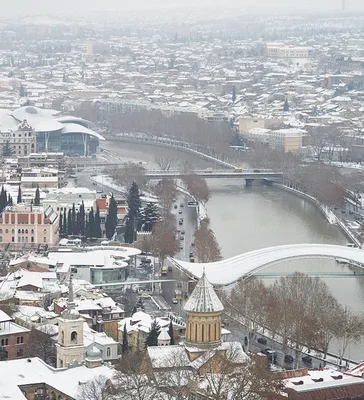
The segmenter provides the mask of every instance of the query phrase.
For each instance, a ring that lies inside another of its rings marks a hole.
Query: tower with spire
[[[72,274],[69,283],[69,297],[67,307],[58,319],[58,341],[56,345],[57,351],[57,368],[65,368],[75,362],[80,363],[84,361],[83,325],[85,320],[80,315],[76,309],[73,294],[73,289]]]
[[[187,312],[186,331],[186,338],[185,345],[190,354],[190,358],[194,358],[188,348],[204,350],[218,348],[221,344],[222,319],[221,315],[224,308],[220,300],[214,290],[212,284],[208,281],[204,270],[202,276],[185,305],[183,309]],[[195,351],[197,357],[199,352]]]

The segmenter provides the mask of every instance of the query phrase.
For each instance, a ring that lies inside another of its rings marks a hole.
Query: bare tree
[[[54,337],[57,333],[53,325],[45,325],[37,328],[33,327],[30,333],[28,345],[28,350],[29,356],[34,357],[38,357],[51,366],[56,364],[56,350]]]
[[[217,261],[221,259],[221,251],[213,231],[209,227],[209,222],[205,220],[201,222],[199,227],[196,231],[194,235],[195,241],[195,247],[197,254],[198,261],[202,263],[211,262]]]
[[[209,189],[205,179],[191,172],[183,173],[181,178],[187,190],[193,198],[203,203],[207,202],[210,196]]]
[[[94,379],[84,382],[85,383],[80,383],[77,396],[77,400],[110,400],[114,397],[110,391],[110,383],[109,378],[103,375],[98,375]]]
[[[328,127],[320,126],[314,126],[316,127],[311,127],[309,130],[310,143],[316,154],[317,160],[320,161],[323,153],[325,149],[328,145],[328,135],[327,131]]]
[[[336,318],[336,330],[335,337],[337,341],[338,345],[337,349],[341,363],[349,343],[357,343],[361,340],[364,333],[364,322],[363,318],[353,314],[351,310],[347,307],[341,307],[339,312]]]
[[[139,188],[144,188],[148,179],[145,176],[145,169],[140,165],[132,163],[127,163],[119,167],[110,169],[108,168],[105,169],[105,173],[109,175],[113,179],[115,183],[121,186],[128,188],[132,185],[133,182],[137,183]]]
[[[156,186],[154,190],[155,194],[159,197],[159,203],[162,209],[162,218],[164,219],[170,213],[173,202],[177,192],[176,188],[176,184],[174,180],[168,179],[162,179]]]
[[[171,157],[156,156],[155,160],[160,169],[164,171],[169,171],[175,164],[175,160]]]
[[[226,299],[226,310],[228,310],[233,318],[236,318],[245,325],[247,332],[245,343],[245,350],[249,351],[251,346],[257,338],[257,333],[260,327],[264,325],[267,306],[268,294],[269,291],[259,279],[252,279],[239,281]]]
[[[179,248],[179,244],[176,236],[176,232],[174,226],[168,221],[162,221],[158,222],[154,225],[152,233],[151,245],[152,251],[154,254],[159,256],[161,264],[166,256],[172,256],[177,253]]]

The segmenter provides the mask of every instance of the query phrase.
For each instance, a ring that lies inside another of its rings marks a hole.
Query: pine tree
[[[235,103],[236,99],[236,89],[234,85],[232,92],[232,102]]]
[[[17,204],[22,203],[22,194],[21,187],[19,184],[18,191],[17,200]]]
[[[170,340],[170,345],[174,345],[175,344],[174,341],[174,333],[172,321],[170,321],[168,333],[171,339]]]
[[[94,224],[93,231],[94,237],[99,238],[103,237],[102,236],[101,226],[100,213],[99,207],[97,205],[97,207],[94,219]]]
[[[73,229],[72,220],[72,210],[70,209],[68,210],[67,225],[67,235],[72,235],[72,227]]]
[[[150,330],[146,339],[145,346],[146,348],[152,346],[157,346],[158,344],[158,337],[160,333],[161,330],[159,325],[157,321],[155,320],[154,320],[151,325],[151,326]]]
[[[122,341],[122,353],[123,355],[128,353],[129,349],[127,333],[126,327],[126,323],[125,322],[124,327]]]
[[[132,244],[134,241],[134,221],[128,217],[127,217],[125,226],[124,239],[125,242],[128,243]]]
[[[158,206],[154,203],[147,203],[145,207],[140,211],[139,216],[139,224],[141,228],[144,224],[143,230],[147,232],[151,232],[154,225],[159,219],[159,213]]]
[[[290,108],[289,105],[287,98],[286,97],[284,104],[283,111],[288,112]]]
[[[67,235],[68,230],[67,227],[67,214],[65,209],[63,216],[62,233],[63,235]]]
[[[40,193],[39,188],[38,186],[35,193],[34,204],[36,206],[40,206]]]
[[[88,219],[88,226],[87,237],[92,238],[92,237],[96,237],[95,234],[95,226],[94,211],[92,207],[91,208],[90,212],[89,210]]]

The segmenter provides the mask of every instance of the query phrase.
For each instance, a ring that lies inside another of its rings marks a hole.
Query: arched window
[[[204,333],[205,329],[204,330],[205,327],[203,323],[202,328],[202,336],[201,334],[202,338],[202,342],[204,342],[205,338],[205,334],[204,336],[205,332]]]
[[[28,234],[28,229],[25,229],[25,233]]]
[[[207,339],[208,341],[212,341],[211,332],[211,324],[208,324],[208,335]]]
[[[34,229],[31,229],[31,234],[34,234]]]
[[[21,233],[24,234],[24,229],[23,230],[22,228]]]
[[[18,345],[20,342],[20,337],[17,337],[16,341]]]
[[[197,323],[195,326],[195,341],[197,341],[198,334],[197,331]]]
[[[44,234],[47,234],[47,230],[45,228],[44,230]]]
[[[1,339],[1,346],[4,346],[4,339]]]
[[[5,233],[9,233],[9,230],[7,229],[5,229]]]
[[[8,338],[6,338],[5,341],[5,346],[8,346]]]
[[[61,336],[61,343],[64,343],[64,332],[62,329]]]
[[[111,348],[109,347],[107,347],[107,357],[110,357],[111,355]]]
[[[20,343],[24,343],[24,338],[22,335],[20,338]]]
[[[217,322],[213,325],[215,325],[215,339],[216,341],[218,337],[217,334]]]
[[[74,330],[71,334],[71,343],[77,343],[77,332],[75,331]]]
[[[21,233],[21,229],[18,229],[18,233]]]
[[[16,233],[15,232],[15,229],[12,229],[12,234]]]

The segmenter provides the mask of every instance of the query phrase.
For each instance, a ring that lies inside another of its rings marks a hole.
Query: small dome
[[[86,353],[86,361],[102,361],[101,352],[94,344],[93,347],[89,350]]]
[[[158,340],[164,341],[166,340],[170,340],[171,338],[169,334],[165,328],[162,328],[160,333],[158,337]]]
[[[38,112],[37,108],[36,108],[32,106],[27,106],[25,109],[26,112],[30,114],[38,114]]]

